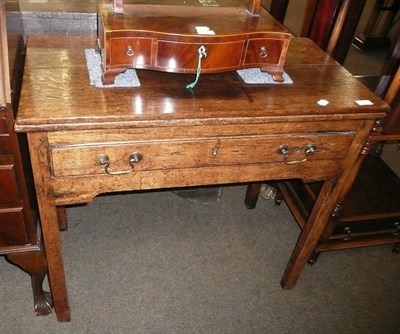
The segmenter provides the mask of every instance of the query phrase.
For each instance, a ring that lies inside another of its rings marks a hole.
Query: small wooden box
[[[212,73],[225,72],[239,69],[259,67],[273,76],[275,81],[283,81],[283,68],[291,36],[290,32],[261,7],[261,1],[252,0],[248,1],[222,0],[217,1],[183,0],[169,1],[169,5],[161,4],[165,1],[153,0],[146,3],[123,5],[122,1],[114,1],[114,5],[100,5],[98,42],[102,57],[103,75],[103,83],[110,84],[114,82],[115,76],[129,68],[154,70],[175,73],[196,73],[201,60],[201,73]],[[199,48],[204,49],[204,56],[199,60]]]

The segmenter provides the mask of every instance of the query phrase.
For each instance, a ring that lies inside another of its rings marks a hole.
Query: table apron
[[[76,176],[53,178],[53,188],[56,205],[65,205],[91,202],[98,194],[119,191],[143,190],[210,185],[234,184],[257,181],[297,178],[305,180],[323,180],[338,176],[342,172],[341,160],[320,160],[318,161],[308,161],[299,164],[287,165],[283,163],[273,163],[249,165],[227,166],[162,170],[142,171],[121,175]]]

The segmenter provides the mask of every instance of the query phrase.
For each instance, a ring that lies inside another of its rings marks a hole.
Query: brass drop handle
[[[134,171],[134,164],[139,162],[143,159],[143,155],[142,154],[138,152],[133,152],[135,153],[130,154],[128,160],[128,162],[131,167],[131,169],[123,171],[111,171],[110,168],[110,162],[109,157],[105,154],[99,154],[96,158],[96,164],[102,166],[104,166],[105,170],[106,173],[110,175],[121,175],[130,173]]]
[[[264,46],[262,46],[259,50],[259,54],[261,58],[266,58],[268,54],[267,51],[266,47]]]
[[[126,51],[127,56],[132,57],[135,53],[131,46],[129,45],[127,48],[127,53]]]
[[[342,239],[345,240],[351,240],[352,238],[352,231],[350,227],[346,227],[345,226],[344,231],[346,234],[346,236]]]
[[[308,158],[308,156],[316,151],[317,147],[315,144],[309,144],[302,148],[297,147],[291,148],[290,148],[286,145],[281,145],[278,149],[278,153],[284,155],[284,162],[287,164],[296,164],[305,162]],[[300,159],[290,160],[289,158],[290,154],[294,153],[296,152],[303,152],[304,156],[304,158],[299,160]]]

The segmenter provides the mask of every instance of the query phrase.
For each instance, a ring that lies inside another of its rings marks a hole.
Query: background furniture
[[[348,192],[344,192],[333,213],[328,225],[327,225],[309,262],[311,264],[315,262],[321,252],[326,251],[387,244],[394,244],[393,252],[397,254],[400,250],[400,177],[393,172],[379,156],[379,151],[371,145],[371,151],[369,155],[362,154],[365,158],[355,179]],[[276,185],[279,190],[278,201],[284,200],[301,228],[303,228],[314,204],[317,195],[321,188],[321,183],[304,183],[298,180],[292,181],[277,182]],[[399,124],[399,103],[394,101],[398,94],[400,73],[398,69],[392,81],[389,92],[384,98],[387,102],[392,104],[393,108],[387,120],[395,120],[393,124],[398,128]],[[381,134],[371,135],[370,144],[378,144],[385,140],[400,140],[400,132],[392,132],[394,127],[386,126],[386,119],[382,126],[383,130]]]
[[[304,37],[308,37],[312,40],[341,64],[343,64],[351,44],[365,4],[366,0],[307,0],[307,4],[302,26],[300,36]],[[289,4],[289,0],[271,0],[270,13],[282,23],[284,22],[287,8]]]
[[[353,46],[361,51],[371,49],[388,48],[392,45],[389,35],[391,29],[395,23],[397,14],[400,7],[400,2],[397,0],[375,0],[375,5],[366,25],[364,32],[356,36],[353,41]]]
[[[14,116],[17,111],[23,67],[24,55],[24,46],[21,36],[7,36],[4,2],[1,2],[0,15],[1,32],[0,37],[0,255],[5,255],[7,259],[22,268],[31,275],[35,311],[40,315],[50,314],[52,302],[49,294],[43,291],[42,286],[43,280],[47,272],[47,264],[44,252],[41,246],[38,233],[38,223],[30,172],[29,160],[22,135],[18,136],[13,130],[14,122]]]
[[[395,243],[394,252],[399,252],[400,230],[400,179],[384,162],[379,156],[382,149],[381,143],[387,140],[400,140],[400,131],[398,81],[398,70],[400,62],[400,42],[398,41],[381,77],[359,77],[358,79],[367,85],[392,106],[392,110],[382,124],[382,133],[371,136],[368,150],[360,153],[364,161],[360,166],[359,172],[355,171],[356,175],[353,183],[348,184],[347,189],[343,193],[321,238],[315,250],[313,257],[309,259],[310,263],[315,262],[319,253],[323,251]],[[321,183],[305,183],[300,180],[289,180],[282,182],[270,184],[278,189],[276,203],[279,204],[281,200],[285,201],[300,227],[303,228],[309,216],[317,195],[321,188]],[[326,45],[325,49],[331,53],[336,49],[337,36],[348,34],[346,41],[352,36],[345,28],[346,24],[336,22],[332,30],[339,34],[331,34],[327,33],[317,41],[327,41],[320,46]],[[260,184],[253,184],[248,187],[245,203],[248,208],[255,207],[261,186]],[[349,2],[347,8],[342,7],[342,13],[339,17],[347,18],[346,12],[351,7]],[[328,15],[323,21],[331,22],[333,17]],[[337,61],[343,61],[341,55]],[[366,156],[371,150],[372,156]],[[315,21],[319,18],[311,16]]]

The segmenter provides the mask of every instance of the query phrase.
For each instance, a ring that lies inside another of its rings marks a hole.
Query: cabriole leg
[[[9,254],[6,256],[9,261],[15,264],[21,268],[31,276],[31,280],[33,292],[34,302],[34,307],[36,314],[41,316],[46,315],[52,313],[53,302],[50,293],[43,290],[43,282],[45,277],[47,273],[47,263],[44,255],[42,251],[38,249],[39,250],[34,251],[30,251],[18,253]]]

